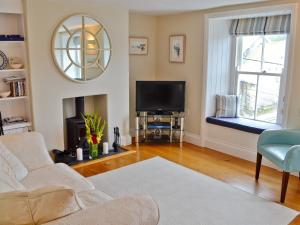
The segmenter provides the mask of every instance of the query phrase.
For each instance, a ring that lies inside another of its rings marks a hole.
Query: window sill
[[[207,117],[206,119],[207,123],[213,124],[238,130],[255,134],[261,134],[264,130],[273,129],[281,129],[281,126],[277,124],[272,124],[264,122],[256,121],[248,119],[242,118],[221,118],[211,117]]]

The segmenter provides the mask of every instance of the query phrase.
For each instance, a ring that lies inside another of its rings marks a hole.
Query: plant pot
[[[90,155],[92,159],[97,159],[98,157],[99,152],[98,151],[98,145],[100,144],[90,144],[89,147],[89,155]]]

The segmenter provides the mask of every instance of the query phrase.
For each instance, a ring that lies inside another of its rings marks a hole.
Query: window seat
[[[280,125],[263,122],[242,118],[221,118],[211,117],[207,117],[206,119],[207,123],[226,127],[243,131],[255,134],[261,134],[264,130],[271,129],[281,129]]]

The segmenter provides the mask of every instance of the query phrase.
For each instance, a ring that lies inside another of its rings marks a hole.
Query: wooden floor
[[[244,160],[212,150],[184,143],[182,148],[174,144],[140,144],[139,146],[133,145],[125,147],[129,150],[135,150],[136,153],[131,154],[76,169],[78,172],[87,177],[125,166],[133,163],[154,157],[159,156],[189,168],[225,182],[237,188],[275,202],[279,202],[281,185],[281,178],[282,174],[277,170],[262,166],[259,182],[256,182],[254,178],[255,170],[255,163]],[[290,179],[285,203],[284,205],[293,209],[300,211],[300,180],[295,176],[291,176]],[[292,224],[300,224],[300,217],[299,219]]]

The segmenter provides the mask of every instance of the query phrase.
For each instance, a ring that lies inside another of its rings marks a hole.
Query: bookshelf
[[[4,134],[12,134],[30,131],[32,126],[31,104],[30,97],[30,91],[28,83],[29,81],[29,76],[27,68],[27,62],[26,41],[20,40],[6,40],[2,36],[2,40],[0,37],[0,49],[11,61],[16,60],[23,65],[20,69],[14,69],[9,66],[0,71],[0,92],[4,92],[11,91],[11,95],[5,98],[0,98],[0,109],[2,117],[4,121],[3,126]],[[0,11],[0,35],[19,35],[26,40],[24,29],[24,19],[22,11],[22,0],[17,0],[13,2],[16,7],[6,7],[11,10],[7,11],[5,6]],[[18,118],[18,120],[14,122],[8,122],[7,118]],[[16,77],[14,81],[6,81],[12,77]],[[7,0],[4,3],[8,5],[12,3]],[[19,83],[16,85],[12,85],[12,82]],[[25,82],[22,84],[19,82]],[[19,119],[23,117],[23,120]]]

